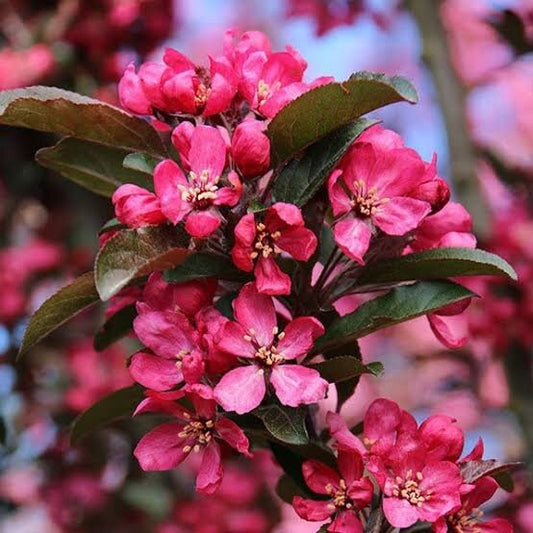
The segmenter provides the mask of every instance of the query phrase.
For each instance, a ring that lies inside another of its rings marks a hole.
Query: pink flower
[[[279,52],[268,55],[263,51],[255,51],[250,53],[242,66],[242,76],[240,86],[240,91],[244,98],[248,101],[252,108],[262,112],[263,106],[281,89],[293,83],[301,83],[307,65],[294,50],[290,49],[285,52]]]
[[[264,131],[266,127],[265,123],[261,121],[250,119],[243,122],[238,125],[233,134],[231,151],[233,159],[242,174],[247,178],[255,177],[266,173],[270,165],[270,142]]]
[[[267,391],[266,383],[271,384],[281,404],[295,407],[301,404],[311,404],[323,399],[328,385],[316,370],[297,364],[287,364],[310,351],[316,338],[324,334],[324,328],[318,320],[312,317],[299,317],[289,322],[284,331],[279,332],[274,304],[271,298],[258,292],[254,284],[246,284],[233,303],[236,321],[229,321],[221,328],[217,343],[218,348],[239,358],[242,365],[226,373],[214,389],[215,400],[227,411],[235,411],[240,414],[249,412],[259,406]]]
[[[485,521],[481,521],[483,514],[479,507],[491,498],[498,488],[498,484],[492,477],[483,477],[473,485],[472,489],[461,497],[461,502],[460,506],[444,517],[439,518],[432,526],[434,533],[444,533],[448,532],[457,533],[513,533],[513,526],[506,520],[500,518],[496,518]]]
[[[199,382],[205,371],[206,347],[202,334],[194,326],[193,319],[205,307],[211,304],[216,286],[214,282],[194,281],[178,284],[167,284],[162,279],[161,274],[157,273],[151,275],[145,287],[142,300],[137,303],[138,316],[134,319],[134,331],[138,338],[150,351],[143,350],[133,355],[129,367],[130,375],[139,383],[148,388],[159,391],[168,390],[184,381],[191,383]]]
[[[460,203],[450,202],[440,211],[424,219],[414,233],[413,238],[408,247],[407,251],[419,251],[427,249],[447,247],[454,247],[475,248],[476,244],[476,239],[472,232],[472,219],[470,215]]]
[[[408,527],[418,521],[434,522],[460,505],[460,491],[462,484],[461,474],[457,465],[449,461],[432,461],[426,451],[425,446],[411,436],[401,440],[390,453],[387,462],[387,475],[383,488],[384,495],[383,508],[387,520],[395,527]]]
[[[167,66],[161,78],[161,91],[167,102],[167,107],[172,113],[180,112],[210,116],[224,111],[228,109],[237,91],[237,77],[229,61],[224,57],[215,59],[210,58],[210,69],[194,65],[187,57],[175,50],[167,48],[164,55],[164,61]]]
[[[230,171],[227,178],[222,178],[226,160],[226,144],[217,129],[209,126],[197,126],[190,137],[190,149],[187,155],[191,169],[187,177],[175,162],[169,159],[159,163],[154,172],[154,181],[156,193],[161,202],[161,209],[164,215],[175,224],[185,219],[185,229],[192,237],[205,238],[212,234],[220,225],[222,216],[217,209],[218,206],[233,206],[238,202],[241,192],[241,184],[235,172]],[[225,179],[231,186],[220,186]]]
[[[149,397],[139,404],[135,414],[150,412],[163,412],[173,416],[178,420],[158,426],[142,438],[135,449],[134,453],[142,469],[146,471],[168,470],[174,468],[184,461],[191,452],[202,453],[202,460],[196,483],[196,491],[211,494],[216,491],[223,478],[223,470],[219,441],[224,441],[240,453],[249,456],[249,442],[243,431],[231,420],[218,414],[211,388],[199,384],[190,386],[185,390],[163,393],[150,393]],[[194,413],[175,401],[184,397],[191,401],[194,407]]]
[[[118,90],[120,102],[123,108],[134,113],[142,115],[148,115],[152,113],[151,103],[148,99],[143,89],[140,77],[135,71],[135,66],[133,62],[128,65],[128,66],[118,84]]]
[[[130,184],[124,184],[117,189],[114,193],[112,199],[117,219],[122,223],[132,228],[136,228],[149,225],[156,225],[164,223],[166,219],[161,210],[160,202],[156,195],[136,185]]]
[[[357,141],[350,149],[341,161],[339,169],[334,171],[328,180],[328,192],[334,215],[337,219],[334,228],[335,241],[341,250],[349,257],[362,264],[373,233],[378,229],[389,235],[403,235],[416,228],[432,208],[431,204],[416,197],[421,195],[420,187],[429,181],[426,165],[414,151],[407,148],[393,148],[385,150],[377,144]],[[386,138],[388,144],[395,140]]]
[[[256,221],[256,215],[250,213],[244,216],[235,227],[235,244],[232,250],[232,258],[237,267],[247,272],[254,271],[258,292],[271,295],[290,294],[291,284],[289,276],[282,271],[275,261],[275,257],[285,251],[298,261],[307,261],[315,251],[317,244],[317,239],[312,231],[304,227],[304,221],[300,209],[292,204],[278,202],[268,209],[262,222]]]
[[[369,478],[363,476],[363,462],[360,454],[353,450],[343,448],[339,450],[337,459],[339,472],[316,460],[305,461],[302,466],[302,472],[307,485],[315,493],[329,497],[329,499],[321,500],[307,499],[296,495],[293,500],[293,506],[298,515],[302,518],[309,521],[322,521],[332,518],[331,522],[327,527],[327,532],[346,533],[355,533],[364,531],[358,516],[358,512],[370,504],[373,493],[373,486]]]

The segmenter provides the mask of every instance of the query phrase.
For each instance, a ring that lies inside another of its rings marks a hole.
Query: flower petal
[[[283,272],[272,257],[264,258],[260,256],[255,268],[256,285],[259,292],[268,295],[289,295],[291,290],[291,280],[289,276]]]
[[[329,494],[326,488],[328,484],[336,488],[339,487],[340,477],[338,473],[330,467],[319,461],[312,459],[303,462],[302,467],[302,473],[308,487],[315,493],[325,495]]]
[[[297,227],[289,228],[281,232],[281,235],[276,242],[277,246],[291,255],[295,259],[299,261],[306,261],[312,256],[316,249],[317,245],[317,239],[315,235],[310,229],[301,226]]]
[[[223,351],[238,357],[251,358],[255,357],[255,350],[251,342],[244,338],[247,334],[247,332],[242,325],[236,322],[228,321],[222,327],[216,346]]]
[[[178,436],[183,427],[180,423],[167,423],[157,427],[144,436],[139,442],[133,453],[144,471],[159,471],[172,469],[182,462],[187,456],[189,452],[184,451],[184,446],[187,445],[187,440]]]
[[[176,224],[182,220],[191,209],[190,203],[182,199],[182,194],[178,187],[179,185],[188,188],[189,184],[180,168],[174,161],[167,159],[158,164],[154,171],[154,186],[156,194],[160,201],[162,213],[172,222]]]
[[[274,329],[277,324],[276,314],[272,298],[263,294],[259,293],[256,287],[253,283],[247,283],[241,290],[239,294],[233,303],[235,318],[248,333],[252,330],[256,340],[262,346],[267,346],[272,343],[274,336]]]
[[[300,496],[294,496],[292,503],[294,509],[298,515],[305,520],[310,521],[322,521],[328,519],[335,510],[329,507],[330,503],[329,501],[319,501],[303,498]]]
[[[216,491],[222,480],[223,474],[223,468],[221,460],[219,444],[212,440],[206,447],[203,452],[202,460],[196,481],[196,491],[205,494],[212,494]]]
[[[249,456],[249,441],[242,429],[234,422],[227,418],[223,417],[218,419],[215,425],[215,429],[219,436],[231,446],[238,451]]]
[[[406,197],[393,197],[386,203],[380,206],[378,210],[372,217],[373,221],[381,230],[390,235],[402,235],[416,228],[431,210],[431,206],[426,202]]]
[[[221,222],[220,218],[210,210],[205,211],[192,211],[187,217],[185,227],[187,233],[196,238],[205,238],[212,234],[220,226]]]
[[[363,220],[349,216],[335,224],[334,229],[334,235],[335,241],[344,254],[362,265],[365,263],[363,258],[369,247],[371,236],[371,231],[369,227]]]
[[[386,518],[392,526],[400,528],[405,528],[410,526],[415,523],[418,519],[417,507],[410,504],[407,500],[392,497],[390,498],[384,498],[383,503],[383,510]]]
[[[282,404],[294,407],[303,404],[309,404],[318,402],[324,398],[328,387],[328,382],[320,377],[318,371],[299,365],[286,364],[275,367],[272,371],[270,381],[274,388],[277,396]]]
[[[197,126],[191,138],[191,145],[189,153],[189,160],[192,170],[199,176],[205,170],[209,170],[209,181],[213,181],[217,177],[221,176],[226,160],[226,155],[227,149],[226,144],[220,133],[216,128],[209,126]]]
[[[137,352],[132,358],[128,368],[131,375],[134,380],[144,386],[152,390],[163,391],[171,389],[183,381],[183,376],[180,370],[176,366],[175,361],[144,352]]]
[[[234,411],[240,414],[248,413],[257,407],[261,402],[266,392],[265,381],[263,372],[254,365],[250,365],[234,369],[225,374],[217,385],[214,390],[214,396],[217,402],[227,411]]]
[[[279,352],[282,353],[284,358],[290,360],[294,359],[309,352],[315,340],[323,334],[325,330],[322,324],[314,317],[298,317],[290,322],[285,328],[283,337],[278,343],[277,347]]]

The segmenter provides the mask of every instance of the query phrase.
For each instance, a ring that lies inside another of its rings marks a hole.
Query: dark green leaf
[[[138,384],[118,390],[106,396],[97,402],[77,417],[74,421],[71,429],[70,438],[72,445],[76,445],[88,434],[118,419],[132,416],[135,409],[144,397],[144,391]]]
[[[460,469],[465,483],[474,483],[483,477],[488,476],[494,477],[496,475],[502,472],[513,470],[524,465],[519,462],[512,462],[504,463],[494,459],[489,460],[480,460],[468,461],[460,465]]]
[[[127,226],[126,226],[120,222],[117,218],[113,218],[106,222],[101,228],[99,232],[99,235],[109,232],[113,231],[117,231],[125,229],[127,229]]]
[[[124,168],[142,173],[146,175],[153,176],[153,172],[157,164],[162,160],[153,157],[147,154],[141,153],[129,153],[123,160],[123,166]]]
[[[97,255],[95,266],[95,277],[97,290],[102,300],[107,300],[117,293],[133,279],[151,272],[171,268],[183,262],[188,254],[189,236],[179,227],[175,228],[170,226],[156,226],[122,231],[107,242]]]
[[[514,481],[512,477],[508,471],[504,471],[496,473],[492,476],[496,481],[500,487],[508,493],[512,493],[514,490]]]
[[[323,224],[321,228],[320,235],[318,251],[318,261],[323,265],[325,265],[328,259],[333,252],[336,246],[331,228],[327,225]]]
[[[322,362],[314,364],[309,366],[319,372],[324,379],[331,383],[337,383],[352,379],[352,378],[359,377],[363,374],[370,374],[379,376],[383,369],[382,363],[373,363],[366,365],[357,358],[347,355],[332,358]]]
[[[164,278],[167,282],[176,283],[180,283],[201,278],[212,277],[224,280],[237,281],[246,279],[246,274],[236,268],[230,258],[206,252],[198,252],[188,256],[183,263],[172,269],[165,271]]]
[[[286,202],[301,206],[309,201],[323,184],[335,166],[357,137],[365,130],[379,121],[373,120],[360,119],[353,123],[343,126],[329,134],[308,148],[302,159],[296,158],[290,161],[283,169],[277,178],[272,189],[272,193],[276,201]]]
[[[383,328],[391,326],[435,311],[447,305],[475,296],[475,294],[459,284],[444,280],[442,281],[426,281],[396,288],[385,294],[363,304],[354,312],[336,319],[329,327],[325,335],[318,339],[314,351],[316,353],[333,348],[346,345],[356,339]]]
[[[145,174],[132,170],[125,169],[121,164],[127,151],[73,138],[65,138],[52,147],[44,148],[36,152],[36,160],[43,166],[57,172],[68,179],[93,192],[100,195],[110,197],[119,186],[125,183],[133,183],[148,189],[153,186]]]
[[[166,151],[156,130],[147,122],[140,118],[133,116],[118,108],[100,101],[68,91],[51,87],[35,86],[0,92],[0,123],[8,125],[28,128],[94,142],[96,143],[132,151],[149,153],[158,156],[166,156]]]
[[[99,301],[99,297],[95,287],[94,277],[92,271],[79,277],[68,285],[62,288],[44,302],[31,318],[26,328],[21,346],[19,350],[19,357],[49,334],[82,311]]]
[[[357,280],[357,286],[378,285],[384,283],[463,276],[489,275],[502,276],[516,280],[516,273],[508,263],[498,256],[479,249],[457,248],[437,248],[377,262],[364,268]]]
[[[289,475],[283,474],[278,481],[276,485],[276,492],[279,497],[286,503],[291,504],[293,499],[296,495],[308,498],[312,495],[307,491],[306,491],[291,477]]]
[[[374,74],[366,72],[360,72],[352,75],[347,81],[340,83],[332,83],[317,87],[307,92],[283,108],[272,120],[268,128],[268,134],[271,140],[271,153],[274,166],[284,162],[300,151],[331,132],[371,111],[396,102],[416,103],[418,99],[417,92],[407,79],[400,77],[388,77],[382,74]]]
[[[299,408],[294,408],[275,404],[256,408],[253,412],[254,415],[261,419],[269,433],[277,439],[285,443],[300,445],[307,444],[309,439],[305,423],[306,410]]]
[[[94,339],[94,347],[98,352],[105,349],[126,335],[131,331],[134,319],[137,315],[135,304],[131,304],[124,307],[110,317],[96,333]]]
[[[223,295],[215,302],[215,306],[217,310],[221,312],[225,317],[231,320],[234,320],[233,305],[233,301],[237,296],[237,292],[230,292]]]

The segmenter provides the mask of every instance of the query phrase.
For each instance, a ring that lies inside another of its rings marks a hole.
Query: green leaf
[[[131,151],[141,152],[164,157],[167,153],[157,131],[145,120],[131,115],[120,109],[108,104],[73,92],[51,87],[36,86],[0,92],[0,124],[22,127],[76,138]]]
[[[95,270],[96,287],[102,300],[106,301],[116,294],[134,278],[148,274],[155,271],[168,269],[183,262],[188,254],[187,247],[190,239],[181,227],[155,226],[122,231],[108,240],[96,257]]]
[[[93,305],[100,300],[96,290],[93,273],[89,272],[79,277],[47,299],[32,316],[26,328],[18,356],[20,357],[36,344],[67,321],[75,316],[83,310]]]
[[[308,498],[313,495],[308,492],[304,490],[293,478],[286,474],[283,474],[279,479],[276,485],[275,489],[278,496],[286,503],[291,504],[293,499],[296,495]]]
[[[127,226],[126,226],[120,222],[117,218],[113,218],[109,220],[100,228],[99,233],[99,235],[109,232],[113,231],[117,231],[125,229],[127,229]]]
[[[198,252],[188,256],[183,263],[172,269],[165,271],[164,276],[165,281],[173,283],[180,283],[201,278],[211,277],[215,277],[219,279],[233,281],[241,281],[247,278],[246,274],[236,268],[230,258],[219,255],[206,252]]]
[[[230,320],[234,320],[233,303],[238,294],[236,291],[224,293],[215,303],[215,308],[224,316]]]
[[[123,167],[127,169],[135,171],[152,176],[154,170],[157,165],[161,160],[153,157],[149,155],[142,153],[129,153],[123,160]]]
[[[495,474],[491,476],[495,479],[499,486],[508,493],[512,493],[514,490],[514,481],[512,477],[508,471],[503,471]]]
[[[330,83],[310,90],[283,108],[272,120],[267,131],[271,141],[271,152],[274,165],[280,164],[325,135],[375,109],[397,102],[417,103],[418,97],[416,91],[407,79],[400,77],[388,77],[382,74],[375,74],[367,72],[359,72],[352,75],[347,81],[339,83]]]
[[[290,161],[283,169],[275,181],[272,191],[275,201],[292,203],[301,207],[309,201],[323,184],[335,166],[358,136],[365,130],[379,121],[376,120],[361,119],[350,124],[343,126],[321,139],[310,147],[301,159],[296,158]]]
[[[306,410],[299,408],[294,408],[273,404],[271,405],[258,407],[251,413],[261,419],[269,433],[277,439],[286,443],[299,445],[306,444],[309,439],[305,423]]]
[[[346,355],[332,358],[322,362],[308,366],[318,371],[322,377],[330,383],[337,383],[346,381],[354,378],[359,377],[363,374],[371,374],[378,377],[383,371],[383,365],[380,363],[372,363],[366,365],[356,357]]]
[[[70,438],[72,445],[76,445],[88,434],[118,419],[132,416],[135,409],[144,397],[144,389],[136,384],[119,390],[108,395],[101,399],[77,417],[74,421],[71,429]]]
[[[480,460],[468,461],[460,465],[460,469],[465,483],[474,483],[483,477],[489,476],[493,477],[501,473],[515,469],[523,465],[523,463],[517,462],[508,462],[504,463],[494,459],[488,460]]]
[[[353,342],[353,340],[362,337],[380,329],[394,325],[435,311],[447,305],[475,296],[473,292],[458,284],[448,281],[426,281],[396,288],[385,294],[363,304],[354,312],[336,319],[329,327],[325,335],[318,340],[313,351],[317,353]]]
[[[357,280],[357,286],[379,285],[384,283],[463,276],[490,275],[507,277],[516,280],[517,274],[508,263],[497,255],[479,249],[457,248],[437,248],[377,262],[364,268]]]
[[[94,341],[94,348],[98,351],[102,351],[129,333],[132,329],[133,321],[137,315],[135,304],[131,304],[124,307],[110,317],[95,334]]]
[[[79,185],[99,195],[110,197],[119,186],[125,183],[132,183],[148,189],[152,187],[151,180],[147,179],[145,174],[132,170],[128,170],[123,167],[122,162],[127,152],[123,150],[106,146],[91,142],[68,137],[60,141],[54,146],[41,149],[36,154],[36,159],[39,164],[58,173]]]

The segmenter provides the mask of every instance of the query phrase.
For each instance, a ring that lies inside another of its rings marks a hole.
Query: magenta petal
[[[291,290],[291,280],[289,276],[283,272],[272,257],[264,258],[260,256],[255,268],[256,285],[259,292],[268,295],[289,295]]]
[[[310,521],[323,521],[329,518],[334,511],[334,510],[329,507],[330,502],[329,500],[323,501],[317,501],[303,498],[300,496],[294,496],[292,504],[294,509],[298,515],[305,520]]]
[[[326,419],[329,431],[332,437],[344,448],[356,450],[363,454],[367,451],[365,447],[358,437],[353,434],[349,429],[343,417],[336,413],[332,412],[327,412]]]
[[[191,145],[189,153],[189,161],[192,169],[199,177],[203,170],[209,170],[209,181],[213,180],[221,175],[225,165],[227,148],[225,142],[217,128],[209,126],[197,126],[191,138]]]
[[[317,245],[317,239],[315,235],[311,230],[301,226],[289,228],[281,232],[281,235],[276,242],[279,248],[287,252],[295,259],[299,261],[306,261],[312,256],[316,249]]]
[[[383,505],[384,514],[391,525],[395,527],[404,528],[408,527],[415,523],[418,519],[418,515],[417,508],[409,503],[407,500],[395,498],[384,498]]]
[[[328,495],[327,486],[328,484],[338,488],[340,481],[340,477],[338,473],[330,467],[319,461],[313,459],[305,461],[302,465],[302,473],[308,487],[317,494]]]
[[[295,407],[301,404],[308,404],[315,403],[323,399],[327,390],[328,382],[320,377],[318,371],[299,365],[286,364],[275,367],[272,371],[270,381],[274,388],[277,396],[282,404]]]
[[[341,475],[345,480],[349,486],[356,480],[359,480],[363,474],[363,462],[361,454],[352,447],[340,447],[338,451],[338,459],[337,459],[339,471]]]
[[[309,500],[300,496],[295,496],[292,501],[292,505],[298,516],[310,522],[321,522],[328,519],[335,510],[331,509],[329,500],[324,501],[316,500]]]
[[[327,529],[328,533],[362,533],[363,530],[362,525],[354,511],[348,510],[340,513],[336,516],[331,525]]]
[[[247,283],[241,290],[238,296],[234,301],[233,305],[236,319],[248,334],[252,330],[255,338],[260,345],[265,346],[269,345],[273,341],[274,335],[274,329],[277,324],[277,320],[274,305],[272,299],[268,296],[259,293],[253,283]]]
[[[249,455],[249,441],[242,429],[234,422],[227,418],[219,418],[215,424],[215,429],[219,436],[232,447],[241,453]]]
[[[221,221],[215,214],[210,211],[192,211],[187,217],[185,225],[185,229],[192,237],[199,238],[205,238],[212,234],[220,225]]]
[[[192,338],[192,328],[184,315],[180,314],[171,315],[157,311],[147,311],[139,314],[134,321],[134,330],[140,341],[158,355],[165,357],[173,360],[180,351],[191,351],[196,346]]]
[[[371,231],[369,227],[363,220],[352,217],[348,217],[336,223],[334,227],[334,237],[337,244],[343,253],[360,264],[364,264],[363,258],[369,247],[371,236]]]
[[[191,209],[190,204],[182,199],[182,194],[177,185],[188,187],[189,185],[183,173],[179,167],[174,161],[167,159],[158,164],[154,171],[154,185],[156,194],[160,201],[162,213],[172,222],[176,224],[182,220]]]
[[[220,449],[218,444],[213,440],[204,448],[201,464],[196,481],[196,492],[207,494],[212,494],[216,491],[222,480],[223,474],[223,468],[220,455]]]
[[[183,449],[187,444],[187,440],[179,437],[178,434],[183,430],[183,425],[176,423],[167,423],[157,427],[144,436],[140,441],[135,449],[134,454],[143,470],[148,471],[159,471],[172,469],[182,462],[187,456],[189,452],[185,452]]]
[[[255,350],[251,342],[243,338],[247,335],[247,331],[238,323],[229,321],[223,325],[220,332],[219,339],[216,343],[217,347],[222,350],[237,357],[252,358],[255,356]]]
[[[282,354],[285,359],[291,360],[296,358],[309,352],[316,338],[324,334],[324,327],[318,320],[313,317],[299,317],[289,322],[284,331],[284,335],[277,345],[278,351]]]
[[[466,325],[458,323],[453,318],[443,317],[433,313],[427,316],[431,329],[438,340],[446,347],[452,349],[458,349],[465,345],[468,340],[468,336],[466,332]],[[456,329],[457,330],[452,330],[452,322]]]
[[[352,207],[350,199],[345,190],[339,182],[339,180],[342,174],[342,170],[336,169],[330,176],[328,180],[328,189],[329,199],[331,204],[334,217],[338,217],[350,211]]]
[[[265,381],[263,372],[254,365],[250,365],[234,369],[225,374],[217,385],[214,390],[214,395],[217,402],[227,411],[234,411],[240,414],[248,413],[254,409],[260,404],[266,393]]]
[[[394,197],[380,207],[377,213],[372,216],[373,221],[381,230],[390,235],[402,235],[414,229],[420,224],[422,220],[431,210],[431,206],[426,202],[406,197]]]
[[[178,384],[183,381],[183,376],[176,366],[175,361],[143,352],[139,352],[133,355],[129,368],[129,372],[134,380],[144,386],[150,389],[160,391],[169,390]]]

